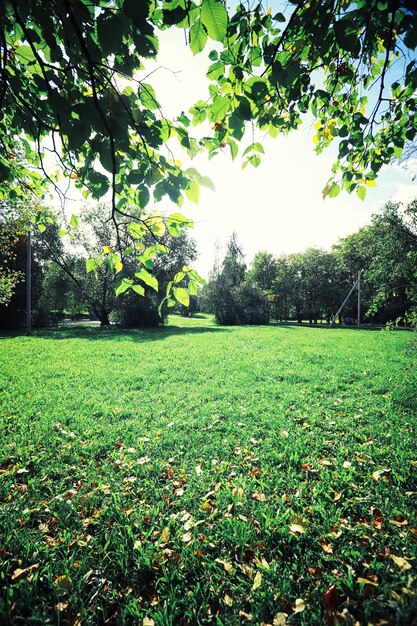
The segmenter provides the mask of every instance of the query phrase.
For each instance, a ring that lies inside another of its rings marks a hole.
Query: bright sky
[[[258,250],[266,250],[276,255],[301,251],[312,245],[327,249],[341,237],[350,234],[369,222],[371,215],[389,199],[405,201],[417,196],[417,183],[412,181],[412,176],[396,165],[386,167],[377,182],[377,187],[368,189],[365,201],[342,192],[337,198],[322,200],[322,190],[328,180],[335,153],[328,150],[318,157],[313,150],[313,129],[306,126],[288,135],[263,141],[265,152],[260,166],[256,169],[249,165],[242,171],[240,158],[232,162],[228,148],[221,154],[209,161],[206,157],[197,157],[192,164],[203,174],[210,176],[216,187],[216,193],[203,189],[198,207],[188,203],[182,209],[185,214],[193,218],[196,224],[193,234],[197,241],[199,257],[195,267],[206,276],[213,265],[216,243],[223,247],[234,230],[249,263]],[[180,31],[172,29],[161,36],[158,63],[163,67],[150,77],[167,117],[178,115],[182,110],[187,111],[197,99],[206,99],[208,92],[208,82],[205,78],[205,70],[210,62],[203,53],[194,57],[184,43],[184,34]],[[187,164],[187,158],[176,148],[175,157]]]

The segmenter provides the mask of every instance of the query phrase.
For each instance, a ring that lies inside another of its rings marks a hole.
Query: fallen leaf
[[[302,599],[296,599],[295,603],[294,612],[295,613],[299,613],[305,610],[306,606],[304,600]]]
[[[396,519],[389,520],[390,522],[391,523],[398,527],[408,526],[408,520],[403,519],[401,516],[397,516]]]
[[[199,476],[202,474],[202,470],[201,465],[197,465],[195,468],[195,471],[198,477]]]
[[[321,544],[323,551],[328,554],[333,554],[333,549],[332,544],[322,541]]]
[[[64,594],[69,592],[72,586],[72,581],[70,577],[66,575],[62,575],[64,576],[60,576],[55,579],[54,584],[56,588],[58,593]]]
[[[378,482],[382,476],[386,473],[390,472],[390,470],[388,469],[382,469],[380,470],[374,471],[371,476],[374,481],[374,482]]]
[[[205,501],[201,504],[200,509],[203,511],[212,511],[214,507],[213,503],[211,501],[207,500],[208,501]]]
[[[340,600],[337,588],[334,583],[325,593],[323,598],[325,607],[328,611],[332,612],[336,610],[340,602]]]
[[[38,526],[38,530],[43,533],[47,534],[49,531],[49,527],[48,525],[44,523],[40,523]]]
[[[39,564],[34,564],[24,569],[18,568],[13,572],[11,579],[15,582],[22,579],[23,578],[27,578],[27,574],[31,573],[30,572],[39,568]]]
[[[21,469],[17,470],[16,474],[17,474],[21,475],[19,474],[30,473],[28,472],[30,471],[25,468],[19,468]]]
[[[226,572],[230,575],[232,575],[233,571],[233,567],[231,563],[218,558],[216,558],[215,561],[221,564],[224,568]]]
[[[160,544],[161,546],[165,546],[169,541],[170,537],[170,532],[168,527],[165,527],[162,531],[160,539],[161,539]]]
[[[253,568],[248,565],[244,563],[243,563],[239,565],[240,569],[251,579],[253,578]]]
[[[265,502],[267,500],[267,496],[264,493],[256,491],[255,493],[254,491],[252,498],[256,500],[261,502]]]
[[[224,599],[225,604],[230,607],[233,605],[233,599],[227,594],[225,594]]]
[[[146,463],[150,462],[151,459],[149,457],[145,456],[146,457],[142,457],[137,460],[137,464],[142,465]]]
[[[244,612],[245,611],[241,610],[239,612],[239,616],[244,617],[246,620],[251,621],[252,619],[252,614]]]
[[[342,495],[343,492],[335,492],[333,499],[333,502],[339,501],[341,499]]]
[[[155,626],[155,623],[153,619],[146,616],[146,617],[143,618],[142,626]]]
[[[252,588],[253,590],[254,591],[259,588],[262,582],[262,574],[258,571],[255,576]]]
[[[306,532],[308,523],[307,522],[302,516],[298,515],[295,515],[290,518],[290,532],[295,533],[299,533],[301,534]]]
[[[55,539],[52,537],[48,535],[45,535],[44,539],[49,547],[55,547],[61,543],[63,539],[59,538]]]
[[[368,585],[372,585],[376,587],[378,587],[378,583],[371,581],[365,578],[359,577],[358,576],[357,582],[360,584]]]
[[[280,612],[281,613],[277,613],[274,617],[273,624],[273,626],[285,626],[286,624],[286,620],[288,616],[286,613]]]
[[[192,536],[191,532],[188,532],[182,535],[182,541],[185,543],[190,543],[192,540]]]
[[[406,558],[401,557],[394,555],[391,554],[390,557],[394,562],[401,570],[401,571],[405,571],[409,569],[411,569],[411,565]]]

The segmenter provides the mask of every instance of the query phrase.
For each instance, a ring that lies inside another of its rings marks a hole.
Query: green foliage
[[[311,323],[325,320],[330,323],[357,278],[358,272],[362,270],[361,293],[361,310],[367,322],[384,323],[411,325],[410,313],[417,304],[416,278],[417,274],[417,217],[416,200],[405,207],[397,203],[388,203],[372,217],[371,223],[358,231],[338,241],[333,247],[331,252],[312,248],[300,253],[282,255],[278,258],[267,252],[260,252],[255,255],[245,281],[261,289],[267,301],[271,317],[281,321],[295,319],[300,322],[307,320]],[[357,318],[356,292],[345,305],[340,321],[345,317]]]
[[[225,329],[211,325],[206,319],[173,319],[166,328],[121,332],[97,328],[65,329],[37,333],[34,338],[4,337],[0,343],[0,428],[2,432],[0,498],[1,555],[0,622],[4,624],[72,622],[74,617],[83,623],[142,623],[146,616],[157,624],[178,624],[184,621],[230,624],[272,624],[277,614],[287,614],[286,622],[309,626],[330,621],[323,595],[335,585],[333,612],[342,613],[347,623],[377,623],[381,616],[392,623],[411,624],[415,618],[415,530],[415,500],[410,493],[417,492],[415,461],[415,402],[406,409],[396,397],[413,380],[405,350],[410,334],[277,327]],[[239,612],[253,615],[249,622]]]
[[[208,283],[202,294],[202,302],[204,310],[214,313],[217,323],[225,325],[248,324],[266,324],[269,320],[267,301],[261,290],[255,285],[251,283],[250,278],[246,274],[246,266],[244,262],[244,257],[237,240],[236,234],[233,233],[227,245],[226,253],[221,265],[216,264],[212,272]]]
[[[133,327],[154,326],[163,322],[166,316],[167,305],[171,304],[170,291],[176,300],[172,300],[172,307],[177,300],[188,307],[190,294],[195,295],[198,283],[203,279],[193,270],[189,266],[195,259],[197,255],[195,242],[183,232],[179,237],[171,237],[167,232],[162,239],[166,248],[166,253],[157,255],[153,261],[153,270],[152,274],[142,266],[139,272],[135,271],[136,263],[134,259],[125,259],[124,272],[143,283],[131,287],[135,292],[137,288],[142,290],[143,299],[138,299],[136,295],[128,292],[117,301],[114,318],[126,327]],[[145,238],[145,244],[151,243]]]
[[[299,127],[306,112],[316,117],[314,141],[318,154],[333,142],[338,142],[338,159],[322,195],[334,197],[343,189],[364,199],[383,165],[401,156],[404,145],[414,142],[417,125],[417,68],[414,56],[417,38],[417,11],[407,0],[374,2],[346,0],[291,3],[284,13],[265,11],[261,3],[244,2],[229,11],[224,0],[157,0],[138,3],[131,0],[76,1],[64,11],[59,0],[50,1],[46,12],[42,0],[14,0],[0,5],[1,42],[0,69],[0,198],[43,197],[48,186],[56,186],[57,176],[44,157],[44,145],[56,155],[62,177],[96,200],[110,191],[112,221],[116,228],[115,257],[105,259],[109,272],[120,273],[126,232],[141,241],[148,227],[158,239],[167,230],[173,237],[192,224],[181,214],[155,218],[143,213],[151,201],[169,200],[181,206],[185,198],[197,204],[200,185],[213,185],[191,167],[184,171],[179,162],[168,160],[164,154],[166,143],[174,140],[192,157],[204,149],[210,158],[228,145],[234,159],[248,122],[274,137]],[[149,74],[143,79],[148,61],[157,57],[159,33],[168,28],[186,28],[192,53],[196,54],[215,41],[217,48],[209,53],[209,95],[176,120],[166,120]],[[243,166],[259,166],[264,149],[258,140],[243,148]],[[197,140],[189,129],[208,120],[212,123],[212,134]],[[143,251],[143,266],[152,272],[153,257],[150,251]],[[78,217],[72,216],[69,227],[78,229]],[[44,218],[37,220],[40,231],[47,228]],[[134,281],[129,288],[141,291]],[[133,206],[137,209],[133,218],[129,208]]]
[[[227,144],[234,158],[248,120],[273,136],[297,128],[308,111],[316,118],[314,142],[318,153],[336,140],[339,158],[333,169],[334,179],[325,186],[324,195],[336,196],[342,188],[363,198],[383,165],[400,156],[405,143],[415,139],[417,70],[413,54],[417,39],[417,13],[414,6],[405,0],[393,3],[344,0],[294,3],[274,15],[259,3],[243,2],[229,12],[223,0],[156,1],[137,4],[131,0],[78,2],[65,12],[57,0],[50,2],[46,13],[40,0],[17,0],[0,6],[2,30],[0,128],[3,144],[0,156],[1,194],[15,197],[19,189],[42,196],[46,184],[55,184],[55,173],[46,169],[41,147],[45,138],[57,155],[63,176],[98,199],[111,189],[112,217],[121,226],[128,218],[126,206],[137,204],[144,210],[153,194],[157,202],[165,197],[180,205],[187,190],[196,200],[199,181],[194,180],[176,163],[168,162],[162,151],[168,139],[175,137],[192,157],[200,148],[213,156]],[[189,133],[190,120],[185,115],[169,122],[160,110],[153,84],[137,78],[146,67],[147,61],[157,56],[160,32],[170,28],[186,28],[192,52],[198,53],[215,40],[217,49],[210,52],[210,95],[191,109],[193,126],[208,119],[214,124],[213,135],[199,142]],[[244,163],[258,167],[263,147],[257,141],[249,146]]]

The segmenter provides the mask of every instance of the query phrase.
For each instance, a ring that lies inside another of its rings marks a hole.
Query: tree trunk
[[[110,321],[108,316],[108,312],[105,310],[100,310],[98,318],[99,316],[100,325],[103,326],[110,326]]]

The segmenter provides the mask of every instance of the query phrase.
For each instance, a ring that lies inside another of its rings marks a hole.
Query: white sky
[[[191,234],[196,239],[199,255],[195,266],[206,278],[214,262],[216,243],[223,247],[234,230],[236,234],[249,263],[257,251],[266,250],[276,255],[301,251],[310,246],[329,248],[339,238],[354,232],[370,221],[371,215],[390,199],[405,201],[417,196],[417,183],[412,182],[411,174],[394,165],[385,168],[379,177],[375,188],[369,188],[364,202],[343,192],[335,199],[322,200],[322,190],[330,176],[335,153],[328,150],[318,157],[313,150],[313,130],[306,126],[288,135],[262,141],[265,150],[260,167],[255,169],[250,164],[242,171],[239,156],[233,163],[228,146],[223,153],[209,161],[206,156],[200,156],[190,163],[204,175],[209,175],[216,187],[216,192],[202,189],[198,208],[186,201],[181,211],[195,220],[195,227]],[[155,90],[167,118],[178,116],[182,110],[186,111],[199,99],[206,99],[208,95],[208,81],[205,76],[209,62],[207,55],[211,48],[196,57],[185,44],[184,32],[176,29],[170,29],[160,35],[160,49],[157,65],[147,61],[145,75],[158,66],[162,67],[149,78]],[[179,209],[165,199],[155,207],[159,210],[175,211]],[[188,166],[187,155],[176,147],[174,156]],[[202,133],[201,129],[191,127],[191,132]]]
[[[350,234],[369,222],[371,215],[389,199],[404,201],[417,196],[417,183],[412,182],[411,175],[395,165],[387,167],[379,177],[375,188],[369,188],[364,203],[356,196],[342,192],[337,198],[322,200],[322,190],[330,176],[334,153],[328,150],[318,156],[313,152],[312,129],[306,126],[287,135],[263,141],[265,153],[258,169],[249,165],[242,171],[240,158],[232,162],[228,148],[210,161],[202,156],[194,160],[193,164],[202,174],[210,176],[216,187],[216,193],[203,189],[197,209],[189,202],[183,209],[184,213],[194,218],[196,223],[193,235],[197,241],[199,256],[196,266],[206,277],[214,262],[216,241],[223,246],[234,230],[249,262],[258,250],[266,250],[274,254],[297,252],[312,246],[328,248],[340,237]],[[208,82],[205,78],[205,70],[210,62],[203,53],[194,57],[184,43],[183,32],[172,30],[161,35],[159,64],[179,73],[174,74],[164,69],[159,70],[152,77],[152,83],[155,87],[163,109],[170,116],[186,110],[197,100],[207,98]],[[187,162],[177,149],[174,156]]]

